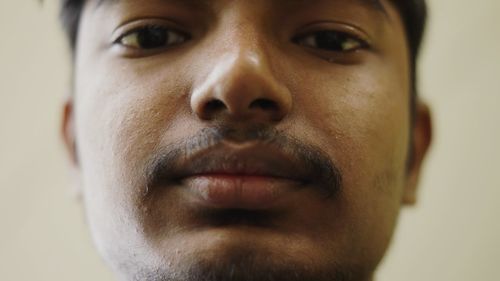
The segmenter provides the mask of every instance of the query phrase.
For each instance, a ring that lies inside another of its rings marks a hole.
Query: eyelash
[[[325,51],[329,52],[344,53],[348,53],[356,51],[360,49],[368,48],[369,44],[365,41],[354,35],[344,32],[333,30],[320,30],[318,31],[310,32],[294,37],[291,41],[301,46]]]
[[[126,32],[115,40],[113,44],[118,44],[126,48],[144,51],[152,51],[165,49],[177,46],[189,41],[191,37],[188,33],[182,32],[172,28],[167,27],[163,25],[149,24],[138,27]],[[315,31],[307,32],[294,37],[290,40],[296,44],[314,50],[335,54],[345,54],[354,52],[363,49],[369,48],[369,44],[366,41],[351,33],[329,29],[322,29]]]
[[[125,47],[134,49],[145,50],[150,50],[167,48],[182,44],[191,39],[187,33],[160,25],[145,25],[131,30],[122,35],[115,40],[113,44],[119,44]],[[134,35],[137,37],[130,37]]]

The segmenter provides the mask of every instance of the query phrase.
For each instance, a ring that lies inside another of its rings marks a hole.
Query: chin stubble
[[[270,260],[269,256],[257,255],[249,251],[239,250],[228,256],[227,254],[224,258],[207,260],[196,260],[176,267],[172,267],[168,269],[151,269],[143,268],[127,281],[365,281],[372,280],[365,274],[362,276],[358,273],[364,270],[349,268],[343,268],[332,262],[323,268],[314,267],[314,268],[294,263],[287,263],[283,261]]]

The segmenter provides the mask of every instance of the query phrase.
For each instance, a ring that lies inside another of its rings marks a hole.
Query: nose
[[[191,99],[191,107],[194,113],[201,119],[206,121],[225,120],[244,122],[276,122],[282,120],[290,112],[292,105],[292,99],[288,88],[278,81],[274,76],[266,56],[255,52],[248,51],[224,55],[217,62],[205,79],[193,89]]]

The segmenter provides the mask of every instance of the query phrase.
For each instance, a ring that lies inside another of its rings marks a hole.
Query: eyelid
[[[351,53],[370,48],[370,46],[362,40],[352,35],[346,33],[333,30],[326,30],[329,32],[340,33],[346,35],[350,43],[354,42],[354,46],[345,50],[335,50],[327,48],[323,48],[319,46],[310,46],[307,44],[308,38],[310,39],[318,34],[324,31],[318,31],[307,33],[304,35],[299,36],[293,39],[294,43],[309,48],[319,51],[328,52],[340,52],[345,54],[347,53]],[[314,38],[313,40],[312,42],[314,42]]]
[[[319,31],[330,30],[339,32],[347,34],[353,37],[353,39],[359,40],[364,45],[368,47],[372,46],[372,39],[370,35],[361,28],[355,25],[348,23],[336,21],[317,21],[308,24],[304,26],[297,30],[296,34],[293,39],[297,38],[301,38]]]
[[[140,30],[143,28],[153,26],[158,27],[162,27],[170,31],[176,32],[185,36],[189,39],[191,37],[188,32],[184,31],[179,24],[174,21],[168,19],[160,18],[143,18],[141,19],[129,20],[115,29],[112,33],[111,40],[111,45],[117,44],[122,38]]]

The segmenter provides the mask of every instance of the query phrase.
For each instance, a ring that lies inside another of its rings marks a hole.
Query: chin
[[[372,280],[373,273],[371,269],[349,263],[342,262],[336,257],[334,252],[328,250],[324,245],[315,243],[302,237],[288,237],[284,234],[276,233],[263,233],[259,230],[243,227],[233,227],[235,228],[213,229],[198,232],[191,235],[185,234],[170,241],[162,243],[164,247],[158,245],[155,250],[162,257],[158,259],[154,266],[141,266],[137,263],[127,263],[127,268],[121,268],[122,272],[127,272],[121,280],[146,281],[365,281]]]

